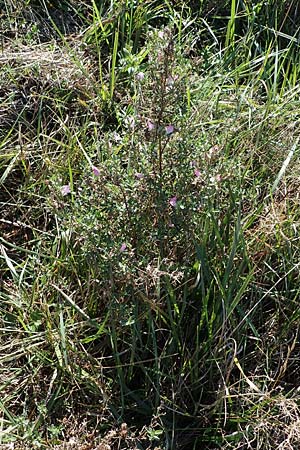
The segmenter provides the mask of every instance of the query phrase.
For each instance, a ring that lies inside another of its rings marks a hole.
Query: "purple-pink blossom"
[[[120,248],[120,252],[124,252],[127,248],[127,247],[126,243],[122,243],[121,247]]]
[[[155,127],[155,125],[149,118],[147,121],[147,127],[148,131],[153,131]]]
[[[68,185],[63,185],[61,188],[61,193],[64,197],[65,196],[71,193],[71,191],[70,184],[66,184]]]
[[[195,169],[194,171],[194,175],[197,177],[200,177],[201,173],[199,169]]]
[[[173,198],[172,196],[169,200],[170,205],[173,207],[175,207],[177,204],[177,198],[175,195]]]
[[[222,176],[219,174],[215,175],[217,176],[211,176],[210,178],[210,182],[215,183],[220,183],[222,180]]]
[[[172,125],[167,125],[165,128],[166,133],[167,135],[171,135],[174,131],[174,126]]]
[[[137,179],[141,179],[144,178],[144,174],[137,172],[136,171],[135,176]]]
[[[98,177],[100,176],[100,171],[96,166],[92,166],[92,171],[95,176]]]
[[[178,75],[173,75],[175,76],[169,76],[166,80],[166,84],[169,88],[174,86],[175,83],[178,79],[179,78]]]
[[[142,81],[143,80],[145,76],[144,72],[138,72],[136,75],[136,79],[139,81]]]

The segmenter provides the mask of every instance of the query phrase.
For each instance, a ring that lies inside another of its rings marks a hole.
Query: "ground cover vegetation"
[[[294,449],[300,447],[299,340],[299,216],[299,9],[297,1],[258,1],[84,0],[0,0],[0,108],[0,449],[61,449]]]

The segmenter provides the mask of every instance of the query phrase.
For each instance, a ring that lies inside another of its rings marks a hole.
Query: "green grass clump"
[[[4,30],[2,41],[0,105],[0,378],[1,448],[29,448],[174,449],[296,448],[299,444],[299,396],[297,382],[299,336],[299,201],[298,126],[299,94],[295,2],[222,2],[217,7],[206,2],[147,2],[125,0],[121,2],[65,2],[28,1],[16,2],[2,1]],[[288,23],[294,28],[287,34]]]

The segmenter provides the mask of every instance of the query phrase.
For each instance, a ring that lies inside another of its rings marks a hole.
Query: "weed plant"
[[[297,6],[295,2],[222,2],[217,6],[209,2],[133,1],[82,2],[10,1],[1,1],[3,25],[0,86],[0,378],[1,448],[189,449],[298,448],[300,441],[299,395],[297,381],[299,338],[299,202],[298,123],[299,95],[297,53],[298,39]]]

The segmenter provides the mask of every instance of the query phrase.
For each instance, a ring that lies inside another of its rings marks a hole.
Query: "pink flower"
[[[148,131],[153,131],[155,129],[155,125],[152,121],[148,119],[147,122],[147,127]]]
[[[120,248],[120,252],[124,252],[127,248],[127,247],[126,243],[122,243],[121,247]]]
[[[138,173],[135,173],[135,177],[138,179],[140,179],[144,178],[144,174],[140,173],[136,172]]]
[[[212,176],[210,177],[210,181],[213,183],[220,183],[222,180],[222,176],[219,174],[215,175],[217,176]]]
[[[136,78],[138,81],[142,81],[144,79],[145,75],[143,72],[139,72],[136,74]]]
[[[172,196],[169,200],[170,205],[173,207],[175,207],[177,204],[177,198],[175,195],[173,198]]]
[[[175,83],[178,79],[179,78],[178,75],[174,75],[176,76],[169,76],[166,80],[166,84],[169,88],[173,87]]]
[[[95,176],[98,177],[100,176],[100,171],[96,166],[92,166],[92,171]]]
[[[198,177],[202,174],[201,173],[199,169],[195,169],[194,171],[194,175],[197,177]]]
[[[167,125],[165,128],[166,133],[168,136],[172,134],[174,131],[174,126],[172,125]]]
[[[71,191],[70,184],[66,184],[68,185],[63,185],[61,188],[61,193],[64,197],[65,196],[71,193]]]
[[[174,82],[174,78],[171,76],[169,76],[166,80],[167,87],[168,86],[173,86]]]

